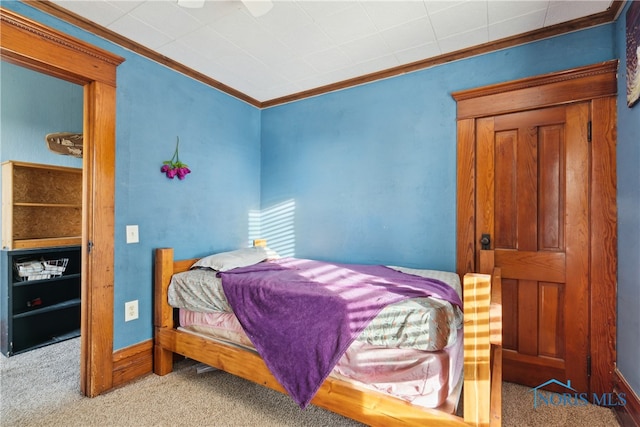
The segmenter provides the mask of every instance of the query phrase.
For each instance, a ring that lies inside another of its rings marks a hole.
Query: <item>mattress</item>
[[[334,368],[330,376],[351,382],[363,387],[386,393],[417,405],[429,408],[439,407],[451,398],[456,384],[461,380],[462,346],[461,329],[455,342],[445,350],[435,351],[425,351],[408,348],[389,348],[372,345],[362,341],[356,341],[350,346]],[[180,330],[239,346],[251,350],[255,350],[233,313],[225,312],[215,312],[205,313],[179,309]]]
[[[440,351],[456,343],[458,330],[462,325],[462,314],[459,308],[445,301],[430,297],[431,298],[412,298],[387,306],[379,313],[355,340],[361,343],[381,347],[412,349],[426,351]],[[193,269],[173,275],[168,292],[169,304],[174,307],[197,313],[233,313],[225,296],[220,279],[215,270],[205,269]],[[409,274],[436,279],[449,285],[461,296],[460,277],[455,273],[431,270],[414,269],[394,266],[393,269]]]

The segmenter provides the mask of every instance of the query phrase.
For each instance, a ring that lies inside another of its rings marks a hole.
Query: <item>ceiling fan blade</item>
[[[259,17],[265,14],[270,11],[273,7],[273,2],[270,0],[241,0],[245,6],[254,17]]]

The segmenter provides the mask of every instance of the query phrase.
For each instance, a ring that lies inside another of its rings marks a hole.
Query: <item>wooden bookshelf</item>
[[[2,247],[7,250],[64,246],[75,246],[81,244],[82,206],[82,168],[75,168],[31,163],[12,161],[2,163]]]

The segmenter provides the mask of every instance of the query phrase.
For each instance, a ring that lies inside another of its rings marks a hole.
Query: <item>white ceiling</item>
[[[253,17],[240,0],[207,0],[203,9],[180,8],[175,0],[51,0],[56,4],[129,39],[262,102],[341,81],[576,19],[606,10],[613,2],[608,0],[569,1],[483,0],[452,1],[406,0],[354,0],[342,1],[274,0],[274,6],[266,15]]]

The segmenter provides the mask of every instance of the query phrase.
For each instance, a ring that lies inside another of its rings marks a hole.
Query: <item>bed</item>
[[[314,347],[307,351],[302,344],[307,338],[286,342],[287,336],[295,334],[295,325],[287,326],[287,334],[264,333],[260,328],[271,322],[277,325],[281,302],[266,278],[273,279],[276,287],[288,280],[292,264],[296,281],[300,279],[302,268],[312,267],[332,279],[327,282],[329,287],[341,281],[336,275],[335,265],[309,260],[287,259],[264,259],[234,268],[233,261],[221,270],[206,257],[199,259],[174,260],[172,248],[161,248],[155,250],[154,339],[154,372],[160,376],[171,372],[175,355],[184,356],[287,394],[302,408],[310,403],[369,425],[500,425],[501,346],[500,272],[492,271],[491,251],[481,253],[482,271],[493,274],[466,274],[462,282],[464,298],[460,300],[445,285],[451,274],[432,278],[432,271],[376,266],[349,266],[349,293],[355,289],[366,298],[385,299],[376,293],[382,282],[362,291],[369,284],[350,281],[355,276],[388,278],[406,288],[401,297],[393,295],[370,313],[361,308],[371,306],[370,300],[361,300],[358,313],[347,321],[336,319],[335,331],[343,324],[353,325],[349,339],[332,337],[328,357]],[[389,339],[388,326],[399,322],[385,322],[391,309],[405,314],[407,305],[425,301],[420,293],[425,281],[434,302],[418,306],[439,324],[434,327],[424,326],[420,338],[405,344],[392,343],[389,350],[383,348]],[[322,322],[308,318],[313,324],[329,322],[334,309],[331,302],[314,303],[318,310],[299,310],[299,317],[322,316]],[[272,354],[296,351],[301,365],[285,369]],[[189,303],[193,295],[203,298],[214,308],[208,310]],[[285,299],[311,298],[323,302],[324,295],[287,295]],[[268,297],[251,306],[251,295],[266,293]],[[196,288],[187,279],[207,280],[207,287]],[[207,290],[216,276],[219,281],[215,292]],[[457,320],[457,305],[463,305],[464,317]],[[394,364],[386,373],[379,370],[392,359]],[[267,348],[273,340],[279,346],[269,353]],[[304,379],[298,384],[297,372],[304,372]],[[265,241],[255,241],[255,249],[264,246]],[[409,361],[397,368],[405,354]],[[310,302],[301,299],[301,306],[308,307]],[[458,400],[462,387],[463,403]],[[371,365],[375,365],[375,375],[371,374]],[[255,278],[255,286],[247,281]]]

